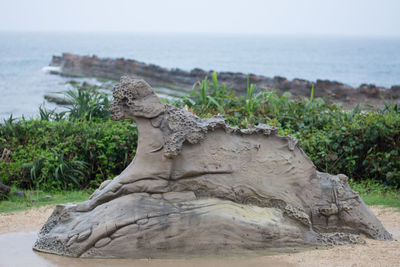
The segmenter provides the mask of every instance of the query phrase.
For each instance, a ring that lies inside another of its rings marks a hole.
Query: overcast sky
[[[400,36],[400,0],[251,0],[198,0],[194,1],[186,0],[117,0],[0,0],[0,30],[39,31],[128,32],[156,32],[213,33],[246,33],[277,34],[304,34],[380,36]]]

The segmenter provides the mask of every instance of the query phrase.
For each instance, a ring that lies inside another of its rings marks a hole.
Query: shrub
[[[0,161],[0,175],[2,183],[15,185],[21,188],[40,188],[44,190],[63,189],[84,189],[90,187],[97,187],[103,180],[112,178],[120,173],[132,159],[136,151],[137,133],[135,125],[128,121],[116,122],[110,120],[90,121],[49,121],[37,119],[27,120],[20,120],[0,124],[0,152],[6,148],[12,151],[11,159]]]
[[[74,88],[63,93],[67,96],[67,101],[72,103],[67,112],[70,120],[78,120],[82,119],[87,120],[91,120],[95,118],[106,118],[110,116],[109,107],[110,102],[108,94],[99,90],[99,87],[87,84],[88,83],[76,84],[71,84]]]

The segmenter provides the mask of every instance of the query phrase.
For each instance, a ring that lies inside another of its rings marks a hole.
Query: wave
[[[61,71],[61,67],[55,66],[46,66],[41,69],[41,70],[46,73],[60,73]]]

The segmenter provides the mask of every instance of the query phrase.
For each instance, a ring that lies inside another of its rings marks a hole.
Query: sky
[[[186,0],[118,0],[0,0],[0,31],[57,31],[86,32],[137,32],[160,33],[228,33],[302,35],[389,36],[400,37],[400,0],[258,0],[198,0],[194,1]]]

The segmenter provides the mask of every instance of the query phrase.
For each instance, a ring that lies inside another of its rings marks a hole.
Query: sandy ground
[[[391,208],[387,208],[375,206],[371,208],[384,225],[388,231],[393,234],[395,241],[390,242],[386,241],[378,241],[366,238],[366,244],[362,245],[342,246],[329,249],[318,249],[296,253],[270,256],[255,257],[237,260],[233,259],[221,259],[201,261],[197,260],[159,260],[135,262],[142,266],[229,266],[325,266],[349,266],[353,267],[366,266],[400,266],[400,213]],[[4,234],[12,232],[23,232],[38,231],[45,222],[53,210],[54,206],[43,206],[45,207],[35,208],[25,211],[0,214],[0,234]],[[64,265],[57,262],[57,266]],[[90,265],[88,261],[83,265]]]
[[[56,205],[49,205],[47,206],[43,206],[36,208],[32,208],[28,210],[24,211],[20,211],[7,213],[0,213],[0,234],[12,232],[23,232],[38,231],[43,225],[51,214],[55,206]]]

